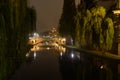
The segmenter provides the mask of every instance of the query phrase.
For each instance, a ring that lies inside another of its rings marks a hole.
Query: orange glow
[[[120,10],[113,10],[113,13],[116,14],[120,14]]]

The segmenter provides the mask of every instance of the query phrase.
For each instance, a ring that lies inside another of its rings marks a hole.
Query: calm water
[[[113,61],[104,60],[99,58],[86,55],[83,53],[78,52],[71,49],[59,48],[52,48],[48,47],[39,51],[33,51],[26,55],[26,62],[24,62],[11,78],[10,80],[119,80],[118,78],[117,67],[117,63],[116,63]]]

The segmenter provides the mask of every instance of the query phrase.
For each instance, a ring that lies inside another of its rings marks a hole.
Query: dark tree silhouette
[[[32,16],[27,16],[27,14],[29,14],[33,12],[35,12],[36,11],[32,11],[28,12],[27,1],[28,0],[0,0],[0,80],[9,80],[8,78],[17,67],[18,66],[25,60],[25,55],[26,53],[29,49],[29,45],[27,44],[28,40],[28,36],[29,32],[34,28],[32,28],[27,24],[30,23],[35,23],[35,17],[37,16],[34,16],[33,22],[29,22],[28,18]]]
[[[60,34],[65,35],[69,35],[73,37],[74,35],[75,28],[74,23],[74,17],[76,14],[75,0],[64,0],[63,10],[60,20],[59,24],[60,24],[59,26],[59,30]]]

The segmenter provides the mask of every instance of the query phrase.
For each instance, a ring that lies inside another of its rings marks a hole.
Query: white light
[[[64,55],[62,54],[64,53],[60,52],[60,56]]]
[[[29,55],[29,53],[27,53],[26,56],[27,58]]]
[[[36,59],[36,52],[34,52],[34,59]]]
[[[29,37],[30,41],[32,38],[33,37]]]
[[[48,50],[51,48],[47,47],[47,51]]]
[[[105,67],[103,65],[99,67],[102,69]]]
[[[74,58],[74,54],[72,52],[71,57],[72,58]]]
[[[116,14],[120,14],[120,10],[113,10],[113,13]]]

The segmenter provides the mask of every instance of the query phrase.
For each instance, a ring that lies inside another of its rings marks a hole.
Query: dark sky
[[[59,22],[60,17],[62,13],[63,4],[63,0],[30,0],[30,6],[34,6],[35,10],[36,8],[37,14],[37,23],[36,28],[37,26],[37,32],[40,33],[50,29],[53,27],[57,27]]]
[[[37,20],[36,25],[37,23],[36,28],[37,26],[37,32],[40,33],[48,30],[52,28],[53,27],[58,27],[59,20],[62,13],[63,4],[63,0],[29,0],[29,2],[30,6],[34,6],[35,10],[36,8],[37,16]],[[104,0],[104,4],[103,3],[103,2],[99,4],[101,4],[105,5],[107,4],[108,7],[110,2],[111,5],[112,2],[111,1],[107,2],[109,1],[105,1]],[[74,0],[76,1],[76,6],[79,2],[80,4],[80,0]]]

